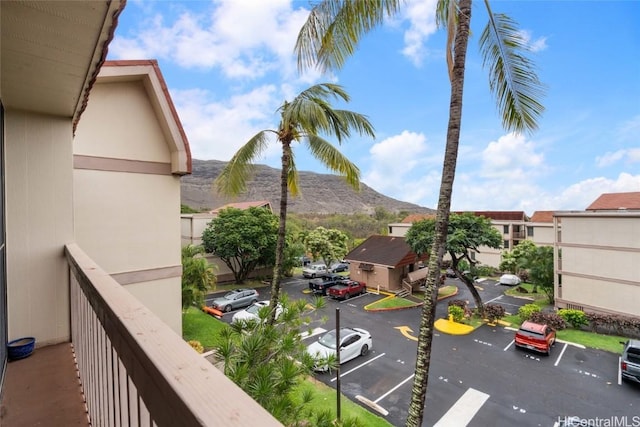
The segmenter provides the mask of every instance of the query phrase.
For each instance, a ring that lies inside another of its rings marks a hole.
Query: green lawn
[[[185,341],[196,340],[202,344],[206,351],[214,347],[216,338],[222,328],[226,327],[225,323],[199,310],[194,307],[190,307],[187,311],[183,311],[182,317],[183,337]]]
[[[300,395],[306,391],[311,391],[314,395],[311,405],[315,408],[321,410],[330,410],[333,416],[336,417],[336,407],[337,403],[336,390],[313,378],[310,378],[301,383],[298,389]],[[369,411],[342,395],[341,398],[341,418],[344,419],[348,417],[357,418],[360,426],[375,427],[388,427],[393,425],[382,418]]]

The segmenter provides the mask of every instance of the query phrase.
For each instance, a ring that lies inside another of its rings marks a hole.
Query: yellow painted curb
[[[443,319],[439,319],[434,322],[434,326],[438,331],[452,335],[465,335],[470,333],[475,329],[471,326],[467,325],[456,322],[451,320]]]

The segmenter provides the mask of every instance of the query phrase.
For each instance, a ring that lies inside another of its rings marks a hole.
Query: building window
[[[534,235],[534,227],[532,226],[527,226],[527,236],[529,237],[533,237]]]
[[[473,261],[477,260],[476,259],[476,252],[472,251],[470,253],[470,259]]]
[[[503,244],[503,248],[507,250],[509,250],[509,240],[504,240]]]
[[[503,228],[503,234],[509,234],[509,225],[504,225]]]

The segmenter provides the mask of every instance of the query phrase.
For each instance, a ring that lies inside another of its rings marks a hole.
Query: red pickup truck
[[[328,289],[328,293],[330,297],[337,299],[348,299],[352,296],[356,295],[360,295],[366,293],[366,283],[350,280],[344,280],[339,284],[332,287]]]

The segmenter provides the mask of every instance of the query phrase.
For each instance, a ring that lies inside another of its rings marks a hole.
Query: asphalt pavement
[[[513,331],[503,327],[483,325],[469,335],[453,336],[435,332],[432,349],[428,389],[423,426],[553,426],[561,417],[574,416],[594,420],[617,417],[640,426],[640,387],[620,382],[618,376],[618,354],[557,342],[549,357],[513,348]],[[346,301],[327,300],[326,307],[314,314],[312,326],[318,333],[335,328],[335,309],[339,306],[342,326],[363,327],[373,335],[373,349],[364,357],[359,357],[342,365],[340,371],[342,393],[397,426],[405,425],[413,380],[421,307],[374,313],[363,308],[382,296],[369,293]],[[489,280],[477,284],[484,303],[500,303],[511,313],[516,313],[518,307],[530,301],[503,295],[506,287]],[[282,289],[293,298],[312,298],[306,291],[308,279],[292,278],[284,281]],[[473,305],[473,299],[464,285],[456,279],[447,279],[447,284],[455,284],[460,291],[454,298],[467,300]],[[336,388],[336,373],[317,373],[317,378],[332,387]],[[443,299],[436,308],[436,318],[447,318],[447,302]],[[261,288],[261,298],[268,299],[268,288]],[[317,336],[306,338],[311,343]]]

